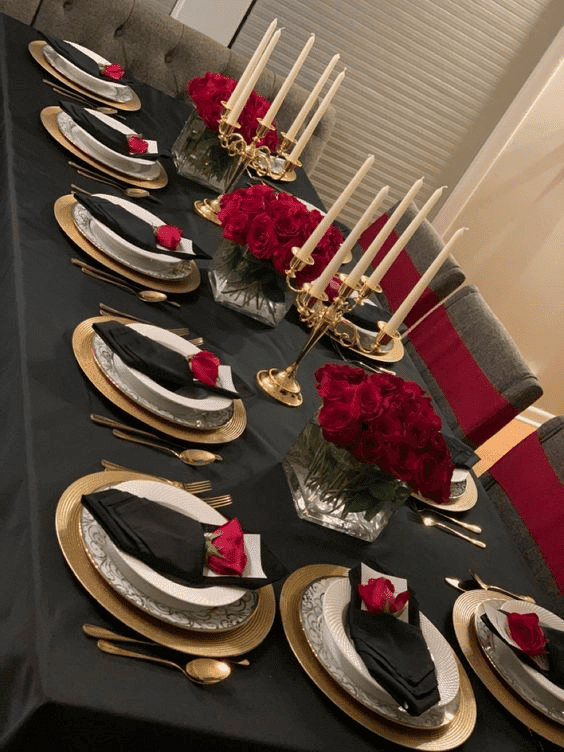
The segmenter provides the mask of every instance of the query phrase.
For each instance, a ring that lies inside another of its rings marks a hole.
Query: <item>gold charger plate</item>
[[[564,747],[564,727],[538,712],[508,686],[495,670],[483,652],[477,638],[474,623],[474,615],[478,606],[485,601],[494,599],[501,600],[512,600],[509,596],[481,589],[467,592],[460,595],[455,602],[453,608],[453,618],[455,633],[462,651],[475,672],[486,687],[503,706],[509,712],[529,729],[560,747]]]
[[[417,493],[412,493],[412,496],[429,506],[447,512],[461,512],[466,511],[474,507],[478,498],[478,491],[476,483],[471,473],[469,473],[466,487],[463,493],[458,497],[444,504],[440,504],[424,497]]]
[[[72,154],[96,169],[106,174],[115,179],[133,186],[149,189],[157,189],[166,186],[168,182],[168,176],[162,164],[159,162],[160,173],[158,177],[150,180],[135,177],[129,174],[118,171],[95,159],[85,152],[78,148],[62,134],[59,128],[57,120],[57,115],[61,112],[61,108],[57,106],[48,106],[41,111],[40,115],[41,121],[47,131],[55,140]]]
[[[189,274],[186,278],[179,280],[165,280],[142,273],[122,264],[109,256],[87,239],[77,228],[72,217],[72,208],[77,203],[75,198],[70,194],[59,197],[54,204],[54,215],[59,225],[65,234],[89,256],[113,271],[140,285],[166,293],[186,293],[191,292],[198,288],[201,282],[200,271],[195,261],[191,261],[191,269]]]
[[[134,95],[132,99],[127,102],[121,102],[103,97],[87,88],[81,86],[65,76],[50,64],[43,54],[43,47],[48,43],[43,40],[36,40],[28,43],[28,50],[35,61],[45,70],[51,75],[69,88],[92,99],[111,106],[117,109],[125,111],[138,111],[141,107],[141,101],[136,92],[132,90]]]
[[[80,323],[73,332],[72,341],[73,351],[80,367],[92,384],[115,405],[150,426],[173,437],[186,441],[203,444],[216,444],[230,442],[240,437],[246,428],[247,420],[246,411],[242,400],[235,398],[233,415],[227,423],[212,430],[198,430],[172,423],[147,410],[131,400],[125,395],[107,378],[98,365],[94,357],[92,343],[94,334],[93,323],[108,321],[113,317],[103,316],[88,319]]]
[[[472,734],[476,721],[476,705],[474,695],[468,677],[460,663],[456,658],[460,679],[460,706],[454,718],[448,725],[432,730],[416,729],[399,725],[385,719],[358,702],[329,675],[318,661],[310,647],[302,627],[300,617],[300,605],[303,592],[314,580],[324,577],[347,576],[348,568],[326,564],[314,564],[302,567],[291,574],[284,584],[280,598],[280,609],[284,630],[289,643],[297,659],[314,683],[342,710],[361,725],[386,739],[405,747],[435,752],[452,749],[463,743]]]
[[[86,552],[80,531],[81,496],[109,485],[147,477],[142,474],[122,471],[102,471],[77,479],[62,493],[57,506],[55,523],[58,541],[64,557],[79,582],[98,603],[124,624],[157,643],[183,652],[201,656],[224,657],[240,655],[249,651],[260,644],[269,633],[275,616],[276,602],[272,584],[260,589],[257,607],[249,619],[241,625],[229,631],[215,634],[189,631],[165,623],[144,613],[124,599],[103,579],[92,564]]]

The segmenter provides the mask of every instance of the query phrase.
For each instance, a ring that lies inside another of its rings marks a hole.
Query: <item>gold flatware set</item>
[[[480,548],[486,548],[486,543],[483,541],[465,534],[450,525],[455,525],[479,533],[483,532],[480,527],[451,516],[438,512],[433,507],[432,511],[426,508],[423,510],[414,499],[410,499],[408,503],[410,507],[415,513],[423,524],[428,527],[435,527],[470,543]],[[443,522],[446,518],[450,524]]]
[[[502,593],[516,600],[522,600],[534,604],[537,602],[531,596],[524,594],[518,594],[499,586],[485,583],[483,579],[474,571],[470,570],[472,580],[465,580],[455,577],[445,577],[445,582],[457,590],[464,592],[471,590],[480,589]]]

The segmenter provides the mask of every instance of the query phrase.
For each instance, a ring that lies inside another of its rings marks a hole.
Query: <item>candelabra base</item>
[[[281,403],[291,407],[298,407],[303,404],[303,399],[300,386],[295,376],[286,369],[282,370],[276,369],[260,370],[256,375],[256,379],[258,384],[264,392]]]
[[[210,200],[211,199],[196,200],[194,203],[194,208],[199,215],[219,226],[221,224],[218,218],[218,213],[220,209],[220,203],[218,198]]]

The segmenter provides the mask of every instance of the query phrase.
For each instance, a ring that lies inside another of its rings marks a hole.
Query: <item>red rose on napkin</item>
[[[367,583],[358,585],[358,591],[361,598],[368,611],[382,613],[388,613],[399,616],[404,609],[409,599],[409,591],[407,590],[395,595],[395,588],[392,582],[388,579],[383,577],[369,579]]]
[[[101,73],[106,77],[112,80],[118,81],[124,77],[125,73],[125,69],[121,65],[117,64],[109,64],[101,67]]]
[[[247,556],[245,551],[243,530],[237,518],[233,518],[218,528],[210,534],[207,543],[208,552],[207,561],[208,567],[218,574],[242,576],[247,564]]]
[[[220,359],[215,355],[208,351],[201,351],[190,358],[190,365],[191,371],[194,377],[203,384],[210,386],[216,385],[218,377],[218,370],[220,363]]]
[[[173,225],[160,225],[155,232],[156,243],[168,249],[173,251],[177,249],[182,238],[182,229]]]
[[[530,656],[543,656],[549,654],[545,646],[548,641],[543,632],[540,623],[538,615],[532,612],[526,613],[518,613],[512,612],[507,614],[507,624],[510,635],[515,642],[523,652]]]
[[[132,135],[127,138],[127,141],[129,153],[133,155],[138,154],[145,154],[148,149],[148,143],[138,135]]]

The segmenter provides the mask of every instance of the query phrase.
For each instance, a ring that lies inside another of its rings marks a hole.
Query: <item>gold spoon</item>
[[[472,577],[478,584],[482,589],[498,592],[511,596],[515,599],[524,601],[529,602],[534,604],[536,602],[531,596],[512,593],[512,592],[498,586],[486,584],[482,578],[478,574],[472,570],[469,571]]]
[[[423,513],[417,510],[417,513],[424,525],[430,527],[436,527],[464,540],[471,543],[476,546],[482,548],[486,548],[486,543],[466,535],[435,519],[431,515]]]
[[[482,528],[478,525],[461,520],[443,513],[434,508],[433,507],[432,514],[441,518],[451,523],[478,534],[482,533]],[[423,511],[414,499],[410,498],[408,504],[418,513]]]
[[[119,430],[115,429],[111,432],[117,437],[130,442],[148,446],[170,454],[174,456],[187,465],[196,466],[203,466],[216,461],[224,461],[221,456],[205,450],[197,449],[186,449],[182,451],[175,450],[170,447],[150,441],[141,437],[130,435]]]
[[[105,640],[97,640],[97,647],[103,652],[115,655],[153,662],[178,669],[191,681],[205,685],[218,683],[228,678],[231,673],[231,667],[224,661],[208,658],[200,658],[192,659],[184,666],[174,662],[151,655],[123,648]]]
[[[82,625],[83,632],[87,635],[95,638],[148,646],[155,648],[164,647],[153,641],[136,638],[121,634],[100,626],[86,623]],[[245,667],[250,667],[250,661],[245,658],[240,660],[232,659],[225,659],[224,662]]]

